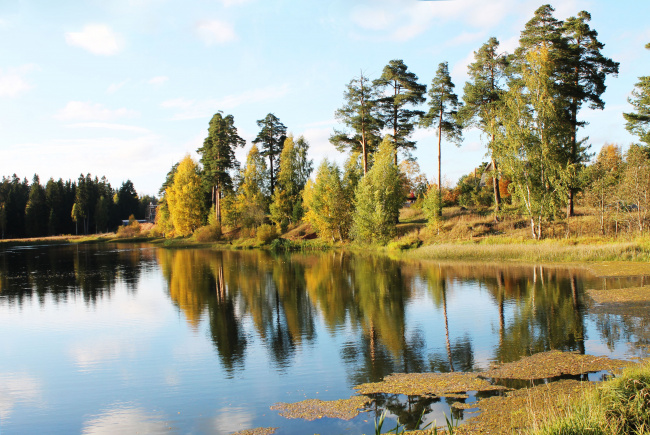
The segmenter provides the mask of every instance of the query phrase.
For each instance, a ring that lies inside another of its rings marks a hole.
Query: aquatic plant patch
[[[452,372],[454,373],[428,373],[394,374],[385,377],[383,381],[379,382],[362,384],[355,387],[362,394],[400,394],[412,396],[442,397],[447,396],[453,397],[459,393],[464,393],[468,391],[485,391],[506,390],[503,386],[492,385],[487,381],[478,377],[479,373]]]
[[[506,363],[480,374],[483,377],[497,379],[543,379],[566,375],[577,375],[605,370],[612,370],[627,366],[631,362],[616,360],[601,356],[584,355],[574,352],[564,352],[553,350],[532,355],[510,363]]]
[[[601,304],[641,303],[650,303],[650,287],[638,287],[634,288],[628,288],[605,290],[588,290],[587,293],[596,303]]]
[[[271,435],[275,433],[278,428],[266,428],[260,427],[262,428],[257,428],[244,430],[231,434],[232,435]]]
[[[363,396],[352,396],[351,398],[332,401],[324,401],[317,399],[309,399],[304,401],[293,403],[277,403],[271,407],[271,410],[280,411],[280,415],[286,418],[295,419],[303,419],[311,421],[325,417],[342,419],[343,420],[349,420],[355,417],[361,412],[360,409],[370,402],[370,398]]]

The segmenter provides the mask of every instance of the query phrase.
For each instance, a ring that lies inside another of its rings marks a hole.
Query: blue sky
[[[305,135],[311,146],[311,153],[316,165],[325,157],[341,162],[345,159],[326,140],[337,125],[333,112],[342,105],[345,85],[361,71],[374,80],[391,59],[400,59],[428,86],[440,62],[447,61],[458,93],[462,94],[467,64],[473,60],[473,54],[491,35],[499,39],[504,51],[511,52],[517,45],[519,33],[542,1],[516,0],[461,0],[439,1],[395,0],[197,0],[186,2],[175,0],[7,0],[0,2],[0,175],[16,174],[29,179],[37,172],[43,184],[49,177],[76,179],[81,172],[107,176],[115,188],[130,178],[140,194],[156,194],[170,167],[188,152],[194,154],[205,138],[210,117],[219,109],[234,116],[236,125],[248,145],[237,153],[241,162],[258,130],[256,121],[272,111],[294,135]],[[635,139],[626,132],[621,112],[631,110],[626,100],[639,75],[650,75],[650,51],[642,49],[650,39],[650,1],[565,0],[554,4],[557,18],[564,19],[586,9],[592,14],[592,25],[605,45],[604,54],[621,63],[619,77],[608,77],[604,111],[583,110],[579,116],[591,124],[581,131],[596,153],[606,141],[626,146]],[[452,184],[484,160],[485,146],[477,132],[467,132],[461,148],[443,142],[443,176]],[[418,147],[414,155],[430,180],[437,175],[436,137],[434,131],[417,130]]]

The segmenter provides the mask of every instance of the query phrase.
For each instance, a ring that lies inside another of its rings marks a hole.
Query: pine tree
[[[493,169],[492,174],[493,178],[495,213],[499,211],[501,202],[499,184],[498,166],[494,156],[494,143],[495,135],[499,127],[498,112],[505,89],[504,81],[509,62],[507,56],[499,52],[499,41],[492,36],[474,55],[474,62],[468,66],[468,73],[470,81],[465,83],[463,99],[464,104],[459,112],[460,118],[465,126],[476,127],[489,137],[488,152],[491,158]]]
[[[30,188],[28,200],[25,211],[25,223],[26,233],[28,237],[34,237],[46,235],[47,230],[47,224],[48,214],[44,188],[40,184],[39,176],[35,174]]]
[[[287,129],[274,114],[269,113],[264,119],[257,121],[257,124],[261,129],[253,143],[260,145],[259,149],[260,154],[264,157],[268,157],[269,163],[270,193],[273,194],[275,186],[275,182],[278,170],[278,162],[280,154],[286,138]]]
[[[378,114],[383,126],[391,130],[395,149],[395,164],[397,164],[397,152],[401,151],[407,153],[416,147],[416,143],[409,139],[419,118],[424,115],[424,111],[412,109],[425,102],[426,85],[422,85],[417,82],[418,78],[414,73],[410,72],[402,60],[392,60],[384,67],[381,77],[373,81],[373,85],[381,96],[377,101]]]
[[[166,197],[170,216],[176,235],[183,236],[187,236],[201,226],[203,214],[203,191],[201,185],[201,180],[198,173],[199,167],[188,154],[180,163],[173,178],[173,184],[166,189]]]
[[[390,137],[388,135],[382,142],[376,155],[374,164],[370,170],[361,180],[355,192],[355,211],[353,219],[353,233],[355,239],[370,242],[387,243],[396,233],[396,223],[399,217],[399,211],[403,203],[404,196],[398,167],[394,162],[395,150]]]
[[[208,130],[209,134],[204,141],[203,146],[197,150],[201,157],[201,162],[203,166],[202,176],[211,188],[212,192],[212,202],[217,222],[221,224],[221,212],[220,201],[225,191],[232,190],[232,179],[229,171],[237,169],[238,165],[235,156],[235,148],[245,146],[245,140],[240,137],[234,123],[234,119],[232,115],[223,116],[220,110],[211,119]]]
[[[628,98],[628,102],[633,106],[634,110],[633,112],[623,114],[626,121],[626,128],[629,132],[638,136],[641,142],[645,143],[650,148],[650,76],[642,76],[636,84],[632,94],[632,98]],[[650,50],[650,43],[648,43],[645,48]]]
[[[374,152],[380,141],[382,125],[377,113],[377,90],[361,72],[359,77],[353,78],[346,87],[344,95],[344,106],[335,112],[335,118],[341,122],[353,132],[351,133],[334,130],[334,134],[330,138],[330,142],[340,151],[350,150],[352,152],[360,152],[362,156],[364,175],[368,170],[368,155]]]
[[[430,98],[429,102],[430,108],[429,112],[422,118],[421,123],[424,127],[436,126],[438,131],[438,189],[439,201],[441,204],[442,192],[441,161],[441,142],[443,134],[449,140],[459,145],[462,140],[462,127],[458,120],[458,111],[460,106],[457,95],[454,92],[454,85],[449,74],[447,62],[441,62],[439,66],[428,93]]]
[[[568,153],[569,165],[576,170],[582,167],[589,158],[588,147],[584,146],[584,141],[577,140],[577,129],[586,124],[578,119],[578,113],[584,103],[588,103],[591,109],[603,109],[605,104],[601,97],[606,88],[605,81],[607,75],[618,75],[619,63],[603,55],[601,51],[605,46],[597,40],[598,33],[587,24],[591,19],[591,15],[585,11],[581,11],[577,17],[571,17],[564,22],[562,30],[568,45],[568,59],[563,59],[568,69],[563,78],[563,88],[568,97],[569,105],[570,143]],[[574,195],[577,189],[577,175],[574,171],[569,191],[569,198],[567,210],[567,216],[574,216]]]

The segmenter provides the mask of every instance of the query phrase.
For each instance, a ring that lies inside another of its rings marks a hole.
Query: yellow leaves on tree
[[[198,173],[198,166],[188,154],[179,164],[172,185],[165,190],[165,193],[171,219],[174,229],[176,235],[185,236],[190,235],[196,229],[201,226],[201,218],[203,214],[203,194],[201,188],[201,182]]]

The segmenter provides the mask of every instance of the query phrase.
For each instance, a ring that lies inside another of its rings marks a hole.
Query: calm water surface
[[[371,434],[375,416],[388,409],[392,418],[413,426],[424,408],[427,421],[443,422],[452,401],[400,396],[377,396],[371,410],[350,421],[323,418],[313,422],[286,419],[268,408],[276,402],[294,402],[310,398],[331,400],[351,397],[354,386],[398,372],[437,372],[485,370],[494,362],[509,362],[540,351],[558,349],[623,358],[643,356],[650,341],[649,317],[605,314],[590,304],[585,289],[645,285],[649,278],[602,279],[577,269],[400,262],[381,257],[333,253],[275,256],[266,252],[218,252],[202,250],[165,250],[143,245],[84,246],[20,247],[0,250],[0,434],[49,433],[135,433],[226,434],[256,427],[279,427],[277,434]]]

